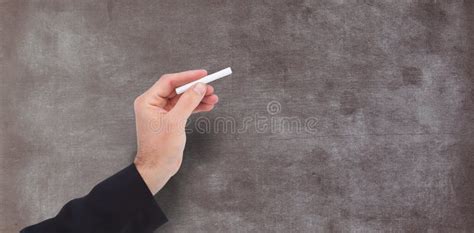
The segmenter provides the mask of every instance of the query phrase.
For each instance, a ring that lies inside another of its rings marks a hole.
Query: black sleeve
[[[150,233],[167,221],[166,217],[160,208],[134,165],[132,164],[124,169],[95,186],[90,193],[81,198],[75,199],[69,202],[62,208],[57,216],[32,226],[23,229],[20,233],[131,233]]]

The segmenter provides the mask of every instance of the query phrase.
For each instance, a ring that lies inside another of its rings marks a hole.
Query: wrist
[[[148,163],[143,163],[142,161],[135,159],[134,163],[140,175],[146,184],[151,193],[154,195],[164,187],[164,186],[168,181],[174,174],[167,169],[159,166]]]

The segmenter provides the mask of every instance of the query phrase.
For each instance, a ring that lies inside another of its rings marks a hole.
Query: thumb
[[[207,87],[206,84],[200,83],[198,83],[191,88],[190,88],[184,93],[182,95],[177,102],[174,107],[170,112],[171,113],[176,117],[182,119],[187,119],[191,115],[194,110],[200,103],[204,96],[206,92]]]

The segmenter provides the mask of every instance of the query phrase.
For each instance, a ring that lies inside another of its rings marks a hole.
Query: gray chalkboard
[[[136,150],[133,100],[165,73],[204,67],[211,72],[230,66],[234,71],[233,76],[214,83],[220,102],[214,112],[195,115],[189,123],[189,135],[182,169],[156,197],[170,219],[158,232],[472,232],[474,228],[474,91],[474,3],[469,0],[381,0],[140,0],[136,1],[52,0],[0,0],[0,47],[1,107],[0,162],[1,232],[14,232],[25,226],[55,215],[67,201],[86,194],[96,183],[129,164]]]

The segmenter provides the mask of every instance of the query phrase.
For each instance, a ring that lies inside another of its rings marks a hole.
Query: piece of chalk
[[[184,85],[177,88],[175,90],[177,94],[181,94],[184,93],[184,92],[195,84],[198,83],[206,83],[206,84],[219,79],[227,76],[233,73],[230,67],[227,68],[206,76],[200,79]]]

